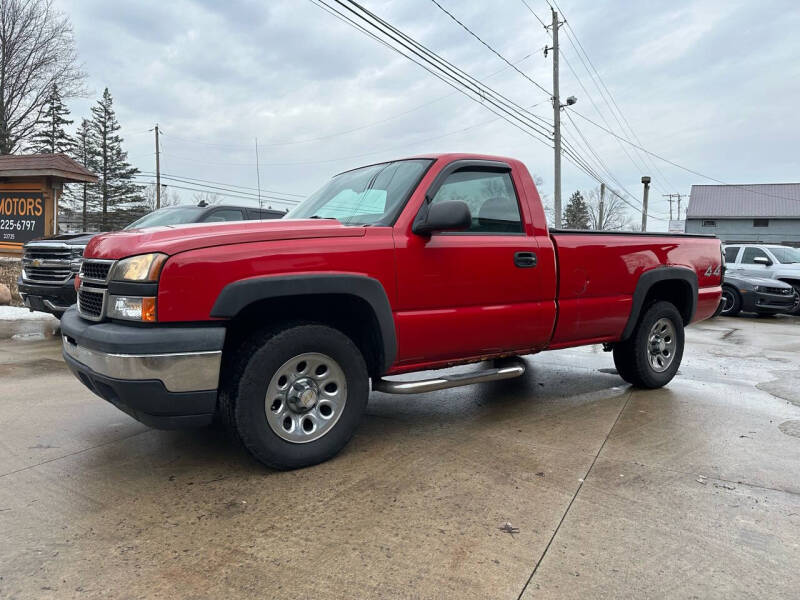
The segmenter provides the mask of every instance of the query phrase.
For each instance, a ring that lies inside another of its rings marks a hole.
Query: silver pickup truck
[[[800,249],[787,246],[759,244],[726,244],[724,250],[727,272],[733,275],[740,275],[779,280],[791,285],[797,293],[795,297],[800,298]],[[800,315],[800,300],[792,308],[791,314]]]

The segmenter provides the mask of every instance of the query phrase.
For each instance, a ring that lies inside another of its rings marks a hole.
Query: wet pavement
[[[690,327],[681,374],[666,388],[654,391],[633,390],[614,374],[612,358],[595,346],[527,357],[528,371],[523,378],[409,397],[373,394],[362,426],[348,447],[335,460],[309,469],[282,473],[264,469],[215,430],[168,432],[147,429],[85,390],[61,363],[57,340],[0,342],[0,598],[617,598],[797,598],[800,572],[800,319],[718,319]]]

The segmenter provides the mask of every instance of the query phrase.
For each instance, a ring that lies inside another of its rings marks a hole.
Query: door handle
[[[537,257],[535,252],[529,251],[522,251],[514,253],[514,263],[516,267],[523,268],[529,268],[537,266]]]

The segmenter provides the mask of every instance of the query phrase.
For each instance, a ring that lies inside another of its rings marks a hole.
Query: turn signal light
[[[156,297],[143,297],[142,300],[142,311],[141,315],[142,321],[149,322],[156,322]]]

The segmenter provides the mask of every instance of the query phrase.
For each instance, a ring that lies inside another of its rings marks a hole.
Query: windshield
[[[200,212],[196,207],[190,206],[185,207],[172,207],[160,209],[146,215],[126,226],[124,229],[134,229],[150,227],[181,224],[194,222]]]
[[[416,159],[390,162],[365,167],[337,175],[319,190],[288,213],[284,218],[333,218],[346,225],[390,224],[405,203],[431,162],[427,159]]]
[[[770,247],[769,250],[774,255],[778,262],[783,264],[796,263],[800,263],[800,250],[790,247]]]

